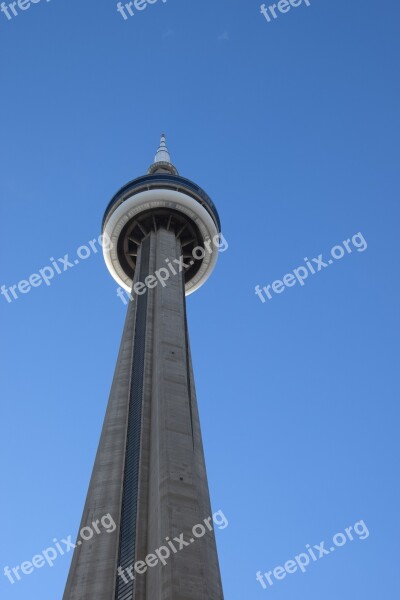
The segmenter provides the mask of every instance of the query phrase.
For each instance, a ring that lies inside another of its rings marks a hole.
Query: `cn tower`
[[[112,534],[104,533],[76,546],[63,600],[224,600],[216,546],[213,528],[203,528],[203,534],[194,539],[193,528],[212,516],[192,366],[186,312],[186,297],[202,286],[214,269],[218,253],[217,241],[220,235],[220,220],[215,206],[207,194],[197,184],[179,175],[171,160],[163,134],[155,159],[145,175],[133,180],[117,192],[106,209],[101,230],[110,243],[103,244],[104,260],[114,280],[131,295],[106,414],[81,522],[81,529],[110,513],[117,527]],[[144,564],[144,559],[174,537],[188,540],[162,564]],[[132,568],[140,560],[144,566],[140,571]]]

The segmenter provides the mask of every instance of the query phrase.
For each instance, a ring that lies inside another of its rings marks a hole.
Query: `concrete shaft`
[[[63,600],[190,600],[223,600],[223,596],[214,533],[207,528],[203,536],[201,528],[195,529],[197,540],[191,530],[212,516],[191,361],[186,316],[183,274],[179,272],[180,243],[172,232],[162,229],[148,235],[141,245],[136,272],[136,281],[142,281],[161,267],[169,269],[170,276],[165,286],[159,283],[129,303],[126,321],[108,406],[81,524],[82,528],[110,513],[117,526],[114,533],[103,532],[78,546],[75,550]],[[155,553],[162,545],[170,549],[166,565],[149,566],[143,575],[132,570],[133,582],[127,571],[135,562]],[[174,541],[175,553],[165,538],[179,538],[182,533],[186,544],[181,550],[178,542]],[[167,266],[166,258],[178,273],[173,274]],[[118,567],[122,567],[124,576],[118,575]]]

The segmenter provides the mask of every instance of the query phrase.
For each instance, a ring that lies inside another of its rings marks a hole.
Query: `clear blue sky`
[[[1,77],[1,255],[0,284],[9,287],[49,264],[49,257],[73,256],[79,246],[98,236],[104,208],[117,188],[147,170],[164,129],[178,171],[203,186],[218,206],[228,247],[207,285],[188,299],[191,339],[213,508],[224,510],[230,526],[217,534],[226,600],[387,599],[398,597],[399,415],[398,350],[399,186],[397,173],[399,129],[398,28],[400,13],[398,0],[314,0],[268,23],[260,13],[258,0],[162,0],[126,21],[117,13],[115,0],[43,0],[10,21],[0,13]],[[0,596],[1,600],[61,599],[71,554],[11,585],[2,574],[4,566],[20,565],[59,539],[77,532],[109,391],[125,312],[99,253],[10,304],[0,295],[2,354],[0,449],[2,460]],[[321,540],[326,540],[363,518],[371,534],[364,542],[358,539],[311,565],[306,574],[294,573],[265,591],[255,579],[256,571],[270,571]],[[368,242],[367,251],[353,253],[263,304],[254,293],[255,285],[269,285],[302,264],[304,258],[323,254],[360,231]]]

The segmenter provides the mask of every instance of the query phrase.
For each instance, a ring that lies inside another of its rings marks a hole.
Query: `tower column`
[[[167,261],[177,273],[171,273],[165,287],[159,283],[156,287],[147,291],[147,302],[143,303],[143,296],[138,298],[138,312],[141,302],[146,311],[140,453],[137,457],[140,467],[138,481],[135,561],[143,560],[162,545],[171,552],[166,564],[148,568],[145,574],[135,575],[135,581],[126,586],[120,583],[121,595],[131,586],[135,600],[222,600],[222,593],[214,535],[204,523],[204,519],[212,517],[194,386],[187,329],[183,271],[179,272],[179,260],[181,256],[181,245],[173,232],[161,229],[151,233],[142,245],[137,270],[141,272],[140,282],[158,269],[167,267]],[[181,549],[179,543],[173,542],[176,554],[167,541],[181,535],[189,545]],[[196,540],[192,532],[193,527],[201,523],[207,532]],[[148,260],[149,273],[143,271],[144,254]],[[130,468],[128,477],[135,478],[135,469]],[[124,485],[127,490],[130,484],[126,478]],[[122,519],[121,530],[125,526]]]

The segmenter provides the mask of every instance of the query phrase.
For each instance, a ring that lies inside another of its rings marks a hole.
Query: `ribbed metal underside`
[[[184,214],[172,209],[151,209],[136,216],[127,222],[120,233],[117,248],[119,262],[126,275],[133,280],[135,276],[137,256],[143,239],[151,232],[163,228],[174,233],[181,243],[183,256],[185,260],[185,282],[189,282],[198,272],[203,261],[199,258],[193,259],[193,249],[198,248],[204,248],[203,239],[197,225]]]

